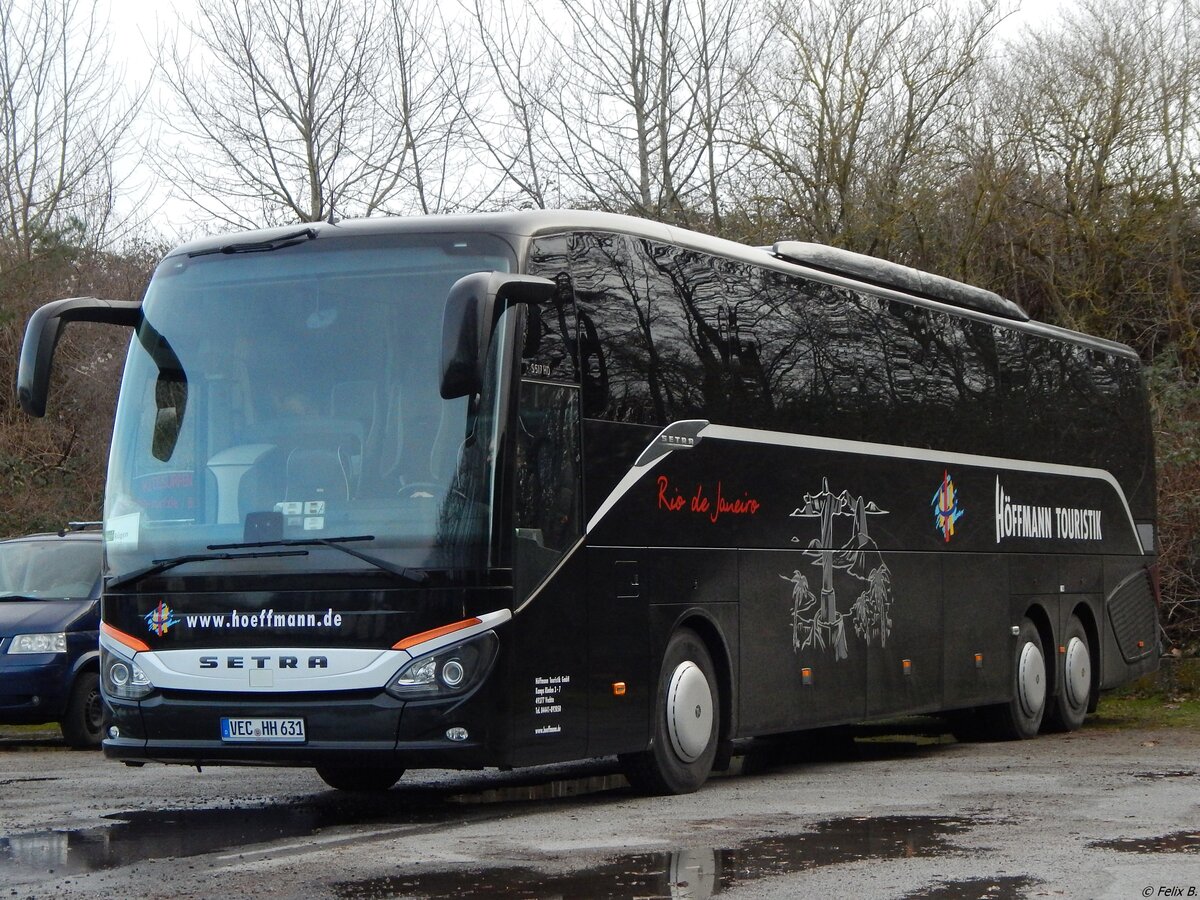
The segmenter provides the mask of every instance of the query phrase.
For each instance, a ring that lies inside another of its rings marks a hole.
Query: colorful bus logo
[[[160,600],[158,606],[144,616],[150,631],[160,637],[165,635],[171,627],[178,624],[179,620],[165,601]]]
[[[934,495],[931,504],[933,508],[935,528],[941,532],[945,542],[949,542],[955,531],[955,524],[962,516],[964,512],[959,506],[956,488],[947,470],[944,474],[942,483]]]

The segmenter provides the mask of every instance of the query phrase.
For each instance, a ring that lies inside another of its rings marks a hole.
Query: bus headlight
[[[487,674],[495,658],[498,642],[495,633],[490,631],[463,642],[446,647],[410,662],[395,675],[386,687],[387,692],[402,699],[446,697],[464,693],[476,686]]]
[[[145,697],[154,691],[154,687],[143,671],[132,661],[101,647],[101,662],[102,686],[105,694],[111,697],[128,700],[137,700]]]

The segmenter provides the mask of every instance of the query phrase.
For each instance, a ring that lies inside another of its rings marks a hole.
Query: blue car
[[[0,541],[0,724],[33,724],[57,721],[68,744],[77,748],[99,747],[102,737],[104,709],[99,687],[98,629],[103,548],[101,533],[76,526],[59,534],[40,534]]]

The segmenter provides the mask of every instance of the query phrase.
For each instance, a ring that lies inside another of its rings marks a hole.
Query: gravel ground
[[[809,897],[1093,897],[1200,896],[1200,733],[1194,730],[1119,731],[1096,727],[1016,744],[961,744],[925,735],[929,723],[913,726],[899,739],[859,741],[824,754],[810,752],[804,743],[751,745],[729,774],[684,797],[644,798],[632,794],[610,761],[506,773],[410,772],[394,790],[374,798],[330,792],[305,770],[129,768],[104,761],[98,754],[66,751],[51,738],[0,737],[0,883],[12,897],[349,897],[450,896],[758,898]]]

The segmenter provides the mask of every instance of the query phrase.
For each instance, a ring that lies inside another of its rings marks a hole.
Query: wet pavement
[[[1150,837],[1118,839],[1092,842],[1090,846],[1098,848],[1133,853],[1183,853],[1200,854],[1200,830],[1191,830]],[[1200,896],[1200,890],[1198,890],[1196,896]]]
[[[39,873],[74,874],[108,869],[154,859],[193,857],[234,848],[243,850],[290,838],[315,835],[327,828],[396,819],[392,805],[375,798],[340,798],[335,796],[322,801],[261,808],[202,809],[157,811],[129,811],[102,817],[112,823],[83,829],[36,831],[0,838],[0,884],[6,875]],[[415,811],[412,818],[429,820],[431,811]]]
[[[413,772],[382,795],[349,795],[328,790],[307,770],[122,767],[93,754],[64,751],[55,737],[0,737],[0,897],[210,897],[217,877],[223,898],[306,897],[600,897],[727,898],[735,900],[801,896],[1003,900],[1021,897],[1131,897],[1200,895],[1200,735],[1165,732],[1152,736],[1092,730],[1009,745],[958,744],[929,719],[905,723],[898,732],[880,728],[748,742],[731,770],[693,796],[645,799],[633,793],[611,760],[511,772]]]
[[[517,898],[693,898],[699,900],[719,894],[739,883],[867,859],[894,859],[941,855],[955,849],[947,838],[970,828],[969,821],[934,817],[851,818],[821,822],[805,833],[768,836],[729,848],[691,847],[669,852],[634,854],[594,867],[551,878],[528,868],[499,868],[483,871],[442,871],[335,884],[336,895],[345,898],[414,897],[480,899],[502,896]]]

